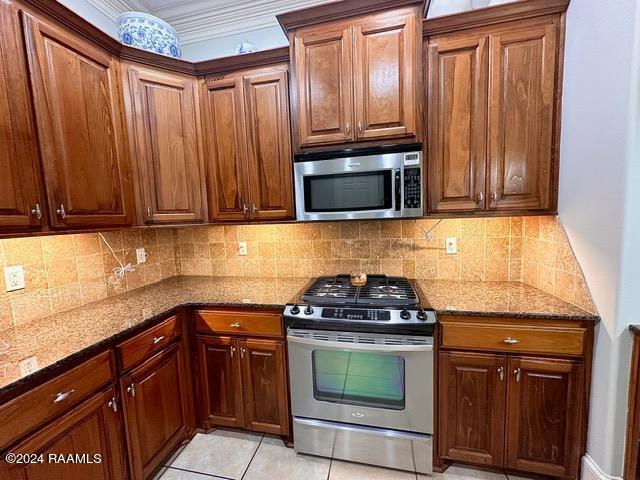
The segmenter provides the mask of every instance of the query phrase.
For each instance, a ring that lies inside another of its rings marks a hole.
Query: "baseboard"
[[[597,464],[588,454],[585,454],[583,458],[582,480],[623,480],[623,478],[621,477],[609,475],[603,472],[601,468]]]

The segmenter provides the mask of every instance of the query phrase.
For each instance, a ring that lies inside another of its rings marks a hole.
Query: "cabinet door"
[[[330,24],[319,30],[301,30],[294,39],[295,59],[295,74],[297,97],[297,122],[300,147],[326,144],[350,142],[354,139],[354,132],[352,114],[352,37],[350,28],[340,28],[332,29]]]
[[[489,133],[490,209],[548,209],[551,205],[552,183],[555,177],[553,173],[555,158],[553,140],[555,110],[557,38],[555,21],[547,21],[543,24],[519,28],[489,36],[490,56]]]
[[[131,473],[135,480],[146,478],[184,437],[186,433],[186,404],[188,400],[184,377],[182,353],[178,345],[174,345],[145,362],[121,380],[122,393],[126,414]]]
[[[354,27],[355,42],[354,59],[354,93],[356,129],[356,139],[371,139],[414,135],[416,131],[417,117],[416,95],[418,70],[418,63],[415,15],[405,15],[371,21]]]
[[[17,446],[10,449],[13,454],[34,455],[35,462],[26,464],[9,464],[4,461],[0,463],[0,478],[30,480],[48,480],[55,479],[84,480],[88,479],[101,480],[119,480],[126,477],[121,429],[120,412],[112,408],[116,397],[112,387],[103,392],[95,394],[60,418],[56,419]],[[77,463],[64,463],[61,459],[68,459],[70,454],[78,459]]]
[[[243,118],[244,114],[242,95],[242,83],[240,77],[216,81],[209,81],[204,84],[202,97],[204,117],[203,122],[205,128],[207,173],[209,189],[210,220],[244,220],[248,218],[249,202],[246,168],[246,143]]]
[[[241,352],[244,417],[245,428],[255,431],[281,435],[287,435],[289,417],[285,365],[284,345],[282,341],[245,339],[237,341]]]
[[[251,217],[255,219],[285,219],[293,217],[293,193],[292,180],[293,174],[291,150],[287,72],[282,70],[244,78],[245,113],[246,117],[248,161],[248,177],[251,193]]]
[[[428,45],[428,150],[430,211],[435,212],[484,210],[485,205],[484,199],[486,158],[487,70],[488,66],[486,52],[487,38],[483,37],[456,39],[439,38]]]
[[[32,105],[28,82],[22,34],[18,19],[18,10],[12,2],[5,0],[0,0],[0,172],[0,193],[0,230],[36,229],[42,226],[42,208],[38,182],[37,166],[39,153],[32,111]]]
[[[122,106],[120,100],[120,84],[116,59],[60,28],[43,22],[28,14],[24,14],[24,24],[33,89],[35,108],[51,222],[54,227],[121,225],[131,224],[131,191],[122,121]]]
[[[197,126],[195,80],[173,75],[165,74],[129,67],[128,75],[135,135],[135,155],[137,159],[142,216],[147,223],[202,222],[205,218],[205,206],[203,200],[205,196],[203,164],[197,132]]]
[[[242,391],[240,368],[240,353],[235,340],[230,337],[197,337],[198,357],[202,420],[206,429],[218,425],[243,428],[243,420]]]
[[[439,451],[442,458],[498,467],[503,467],[504,429],[504,419],[506,388],[506,356],[499,355],[468,353],[440,352],[439,363]]]
[[[565,360],[519,357],[509,357],[509,381],[508,388],[506,464],[507,468],[547,475],[571,478],[578,474],[580,459],[580,445],[581,419],[584,412],[582,405],[584,383],[582,363]]]

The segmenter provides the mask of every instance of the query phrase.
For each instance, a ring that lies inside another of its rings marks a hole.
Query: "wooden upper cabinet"
[[[357,139],[371,139],[385,137],[410,136],[416,133],[417,105],[416,78],[419,74],[416,60],[418,44],[415,33],[416,16],[412,14],[375,20],[354,27],[354,75],[355,131]]]
[[[503,467],[503,460],[505,418],[504,414],[506,393],[507,357],[502,355],[472,353],[442,352],[439,356],[440,363],[439,388],[439,457],[489,466]]]
[[[557,70],[557,21],[547,19],[528,25],[514,25],[513,29],[490,35],[489,42],[491,74],[489,97],[489,137],[490,209],[548,209],[551,205],[552,182],[555,178],[553,167],[555,161],[553,148],[555,125],[555,117]]]
[[[486,35],[459,39],[435,39],[429,43],[427,51],[428,91],[428,153],[430,211],[437,212],[482,210],[485,205],[484,191],[485,187],[486,137],[487,39]]]
[[[28,83],[28,75],[17,8],[10,1],[0,0],[0,172],[0,193],[0,231],[39,229],[43,223],[42,216],[44,212],[39,189],[38,167],[39,155],[35,128],[32,116],[32,103]]]
[[[580,441],[582,416],[584,412],[582,405],[584,383],[583,378],[583,363],[567,360],[520,357],[509,357],[509,377],[507,406],[506,467],[512,469],[559,477],[573,478],[579,473],[580,463]]]
[[[130,173],[123,130],[120,80],[117,59],[60,27],[46,23],[25,12],[23,16],[29,66],[31,75],[38,132],[51,223],[52,227],[109,226],[132,224]]]
[[[350,142],[354,140],[352,96],[352,32],[350,27],[338,28],[327,25],[319,29],[316,27],[298,32],[294,40],[294,46],[297,101],[297,124],[299,147]]]
[[[204,181],[204,169],[198,135],[199,120],[196,109],[197,104],[196,81],[190,78],[128,66],[128,76],[135,158],[137,159],[137,168],[140,216],[148,223],[200,222],[205,220],[206,207]]]
[[[244,122],[244,113],[241,78],[231,78],[222,80],[206,81],[203,87],[202,101],[204,116],[203,120],[206,142],[205,141],[210,216],[212,220],[244,220],[248,213],[248,186],[247,182]]]
[[[251,216],[255,219],[277,219],[293,217],[292,155],[291,151],[287,71],[275,71],[270,73],[245,77],[243,86],[246,110],[248,179],[251,191]]]

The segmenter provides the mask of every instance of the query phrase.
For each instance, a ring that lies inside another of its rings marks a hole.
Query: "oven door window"
[[[392,175],[390,170],[356,173],[346,173],[326,175],[305,176],[303,180],[304,184],[304,199],[306,212],[332,212],[392,209]]]
[[[405,363],[403,357],[394,355],[359,352],[324,350],[319,349],[313,351],[312,358],[314,398],[317,400],[352,405],[400,410],[405,409]]]

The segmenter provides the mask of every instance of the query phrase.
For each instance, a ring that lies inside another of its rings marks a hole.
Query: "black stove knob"
[[[425,311],[421,309],[417,313],[417,319],[420,320],[425,320],[427,319],[427,315]]]
[[[402,310],[400,313],[400,318],[404,320],[409,320],[411,317],[411,313],[407,310]]]
[[[292,315],[296,315],[300,313],[300,307],[299,309],[298,305],[293,305],[291,309],[290,308],[290,312]]]
[[[313,308],[309,305],[305,308],[304,313],[307,315],[309,315],[313,314],[314,311]]]

